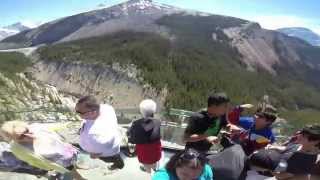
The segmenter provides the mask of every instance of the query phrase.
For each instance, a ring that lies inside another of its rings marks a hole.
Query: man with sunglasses
[[[98,158],[106,162],[113,162],[112,166],[108,166],[109,170],[120,169],[124,168],[124,163],[120,155],[120,145],[121,139],[120,135],[118,131],[118,124],[116,115],[114,110],[112,106],[105,104],[99,104],[96,99],[92,96],[87,96],[80,98],[76,105],[75,109],[76,111],[84,121],[81,129],[80,130],[80,147],[87,152],[90,153],[91,158]]]
[[[269,105],[265,105],[265,107],[258,108],[256,112],[253,117],[240,117],[236,120],[231,120],[240,128],[233,128],[231,132],[231,138],[236,142],[241,144],[246,154],[249,155],[253,153],[254,151],[262,148],[275,141],[275,138],[271,126],[273,122],[275,122],[277,115],[276,116],[277,110],[273,106]]]

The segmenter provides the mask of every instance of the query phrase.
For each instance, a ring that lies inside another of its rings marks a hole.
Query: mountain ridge
[[[320,35],[307,28],[301,27],[290,27],[288,28],[281,28],[276,30],[280,32],[281,32],[287,35],[292,37],[296,37],[306,41],[307,42],[314,46],[320,46]]]

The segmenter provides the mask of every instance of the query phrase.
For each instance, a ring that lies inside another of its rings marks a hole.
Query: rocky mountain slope
[[[31,65],[30,59],[19,53],[9,52],[0,52],[0,85],[0,117],[1,121],[14,120],[21,120],[45,122],[53,122],[71,120],[77,120],[73,113],[74,99],[70,96],[66,96],[58,92],[58,91],[55,87],[36,81],[28,76],[24,71],[27,68]]]
[[[26,30],[30,30],[28,29],[35,28],[24,24],[20,22],[16,22],[18,23],[15,23],[11,25],[3,27],[0,27],[0,40],[1,40],[8,37],[23,31]]]
[[[176,14],[187,17],[189,16],[198,17],[212,26],[208,30],[213,40],[221,41],[216,33],[226,36],[230,39],[230,44],[238,50],[242,56],[241,61],[247,65],[247,69],[254,70],[258,68],[262,68],[273,74],[276,73],[274,66],[279,65],[287,66],[287,62],[298,62],[305,61],[308,65],[318,68],[319,63],[308,57],[301,57],[303,53],[298,51],[316,51],[316,58],[319,58],[319,50],[314,50],[307,44],[273,31],[264,30],[257,24],[242,20],[230,17],[218,16],[197,12],[193,12],[180,9],[174,7],[156,3],[149,0],[133,0],[107,8],[101,9],[63,18],[44,24],[38,28],[15,35],[7,38],[2,41],[2,48],[5,44],[12,45],[33,46],[41,44],[49,44],[58,43],[119,32],[124,30],[127,31],[150,32],[159,34],[170,39],[174,39],[176,35],[170,27],[158,23],[159,19]],[[237,22],[233,24],[227,24],[231,21]],[[195,26],[198,22],[193,22]]]
[[[245,101],[251,101],[256,102],[263,94],[271,94],[280,106],[291,109],[312,108],[320,108],[315,101],[320,97],[317,91],[320,84],[319,58],[320,54],[319,48],[312,46],[301,40],[293,38],[278,32],[262,29],[258,24],[236,18],[209,14],[193,11],[189,11],[145,0],[133,0],[107,8],[100,9],[63,18],[47,23],[37,28],[17,34],[1,41],[0,45],[3,49],[6,45],[15,46],[34,46],[42,44],[48,44],[38,50],[39,58],[30,71],[34,78],[43,82],[56,86],[62,91],[76,94],[91,93],[96,95],[103,100],[114,100],[114,105],[124,107],[137,105],[138,101],[146,97],[159,97],[157,101],[166,107],[175,106],[183,108],[196,109],[202,106],[206,95],[213,89],[221,89],[227,91],[236,102]],[[311,97],[306,99],[299,96],[299,94]]]

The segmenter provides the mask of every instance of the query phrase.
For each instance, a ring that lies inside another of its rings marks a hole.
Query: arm
[[[196,127],[198,127],[197,123],[197,119],[195,118],[196,119],[191,118],[189,121],[188,125],[184,133],[184,134],[183,138],[184,142],[195,142],[205,140],[209,140],[207,141],[213,143],[217,141],[219,139],[215,136],[210,136],[206,134],[202,134],[198,133],[195,131]]]
[[[287,180],[288,178],[288,180],[292,178],[293,176],[294,178],[294,175],[289,173],[283,172],[279,173],[273,173],[273,174],[276,178],[278,180]]]
[[[239,123],[239,119],[242,111],[243,111],[243,108],[239,107],[241,106],[237,106],[234,108],[229,112],[227,114],[228,123],[236,125]]]
[[[201,134],[197,133],[195,129],[199,126],[197,122],[198,122],[196,117],[190,117],[189,121],[184,133],[184,141],[187,142],[195,142],[203,140],[205,140],[208,136],[204,134]]]
[[[270,149],[280,151],[284,151],[286,148],[286,146],[272,145],[268,144],[266,147],[266,149]]]
[[[135,127],[133,126],[135,126],[135,122],[133,122],[129,128],[127,132],[128,140],[128,142],[133,143],[131,144],[136,144],[134,132]]]
[[[218,137],[214,136],[209,136],[205,134],[190,134],[192,135],[185,134],[184,137],[184,142],[195,142],[199,141],[206,140],[211,143],[218,143],[219,141]]]
[[[184,139],[185,142],[195,142],[207,139],[209,136],[208,136],[204,134],[190,134],[192,135],[185,134]]]

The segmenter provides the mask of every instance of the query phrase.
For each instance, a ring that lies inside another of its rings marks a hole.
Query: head
[[[316,125],[312,125],[306,126],[306,127],[302,129],[301,133],[299,134],[296,142],[299,144],[300,144],[306,148],[318,148],[316,149],[320,150],[320,125],[318,124],[314,124]]]
[[[252,169],[259,170],[268,170],[272,171],[275,170],[279,163],[281,159],[281,154],[279,151],[275,150],[262,149],[252,154],[249,159],[250,165]]]
[[[228,108],[229,101],[230,101],[226,94],[223,92],[219,92],[221,93],[214,93],[208,97],[208,105],[207,110],[208,108],[208,113],[213,116],[221,116],[225,114],[227,112]]]
[[[270,105],[267,105],[263,108],[259,108],[256,112],[254,116],[255,118],[255,125],[256,129],[262,129],[264,128],[272,125],[272,123],[274,123],[277,118],[277,109]]]
[[[80,98],[77,103],[75,107],[75,111],[79,114],[80,117],[87,120],[95,120],[99,116],[100,106],[100,105],[95,97],[91,96],[87,96]]]
[[[179,180],[192,180],[196,179],[202,174],[206,161],[205,156],[193,149],[189,149],[182,152],[180,152],[171,157],[169,161],[166,166],[167,171],[177,176]]]
[[[33,136],[28,127],[28,125],[26,122],[20,121],[7,121],[9,122],[5,122],[1,127],[1,135],[5,141],[9,142],[12,140],[13,140],[19,143],[26,142],[32,142],[33,140]]]
[[[154,101],[150,99],[145,99],[147,100],[144,100],[140,103],[139,108],[140,106],[140,111],[142,115],[144,118],[153,117],[156,111],[156,107],[157,107],[155,102]]]

